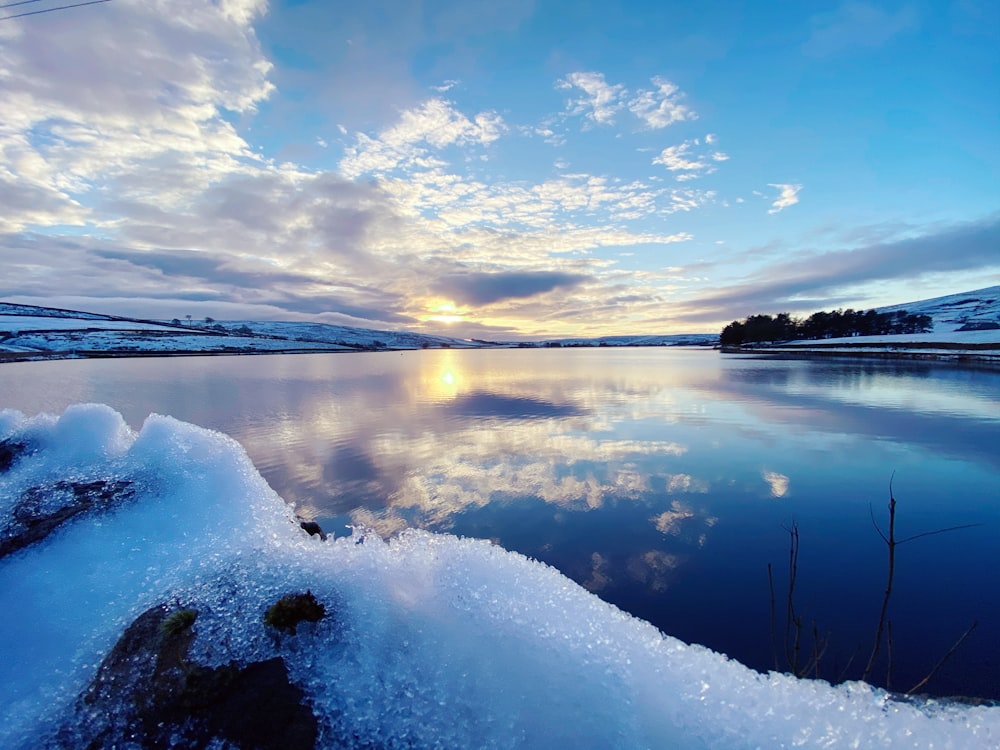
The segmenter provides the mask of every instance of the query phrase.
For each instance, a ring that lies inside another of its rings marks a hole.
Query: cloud
[[[262,53],[251,23],[267,8],[263,0],[234,0],[219,4],[177,1],[168,12],[147,3],[113,3],[94,13],[54,14],[46,23],[46,32],[59,39],[57,55],[20,21],[6,27],[0,70],[0,109],[6,113],[0,135],[0,184],[14,182],[19,189],[40,198],[33,206],[4,210],[3,229],[15,231],[45,220],[80,225],[91,217],[84,200],[102,186],[133,194],[142,193],[165,166],[172,172],[168,190],[157,190],[160,205],[181,201],[188,192],[208,184],[218,175],[241,169],[259,161],[229,120],[252,113],[274,90],[267,76],[272,66]]]
[[[572,288],[590,279],[587,275],[556,272],[516,272],[475,273],[454,274],[443,277],[435,287],[439,292],[450,297],[457,302],[472,305],[486,305],[503,300],[532,297],[559,288]]]
[[[1000,267],[997,249],[1000,245],[1000,216],[993,215],[982,220],[952,225],[926,234],[820,253],[799,253],[795,260],[775,263],[766,266],[744,282],[716,289],[686,302],[682,316],[689,321],[713,321],[738,319],[754,313],[775,313],[784,310],[817,310],[841,304],[844,298],[843,290],[865,284],[890,280],[915,279],[930,273],[946,273]]]
[[[355,144],[347,150],[339,165],[340,172],[345,176],[353,179],[365,173],[383,174],[401,168],[429,168],[444,164],[430,150],[439,151],[449,146],[487,145],[500,138],[507,128],[500,116],[494,112],[481,112],[471,119],[455,109],[453,103],[437,97],[423,102],[420,106],[402,112],[398,123],[386,129],[374,138],[358,133]]]
[[[691,180],[706,174],[714,173],[717,169],[717,163],[730,159],[728,155],[720,151],[711,151],[701,148],[702,143],[709,145],[717,143],[717,137],[713,134],[707,134],[703,140],[698,138],[687,140],[678,145],[668,147],[663,149],[660,154],[652,159],[652,163],[663,165],[668,170],[675,173],[675,179],[682,182]]]
[[[599,125],[609,125],[614,123],[616,114],[624,107],[623,97],[628,93],[622,84],[608,84],[603,74],[595,72],[574,72],[557,82],[557,88],[564,90],[578,89],[583,95],[567,100],[566,109],[570,115],[583,115],[590,121]]]
[[[696,113],[679,101],[684,96],[677,85],[662,77],[654,77],[651,82],[657,87],[653,90],[639,90],[634,98],[628,102],[628,109],[650,129],[660,129],[680,121],[697,119]]]
[[[835,12],[818,15],[812,19],[813,30],[809,38],[802,46],[803,54],[813,57],[825,57],[854,51],[881,47],[897,35],[917,28],[920,20],[913,6],[905,6],[893,13],[863,2],[845,2]]]
[[[459,84],[458,80],[450,79],[445,81],[441,84],[436,86],[432,86],[431,88],[439,93],[444,93],[450,90]]]
[[[627,88],[622,84],[609,84],[602,73],[595,72],[574,72],[556,82],[556,88],[563,90],[579,90],[583,96],[571,97],[566,104],[566,113],[572,116],[583,116],[590,122],[597,125],[614,125],[618,113],[625,108],[648,129],[661,129],[677,122],[697,119],[697,114],[680,100],[685,97],[677,85],[662,77],[655,77],[651,79],[655,89],[639,89],[631,98]]]
[[[778,183],[769,183],[769,186],[778,189],[779,194],[772,204],[768,212],[770,214],[775,214],[799,202],[798,193],[802,188],[802,184]]]

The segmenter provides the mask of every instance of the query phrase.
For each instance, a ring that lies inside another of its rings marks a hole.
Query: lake
[[[1000,372],[927,363],[836,359],[770,359],[673,348],[641,349],[447,350],[372,353],[52,361],[0,365],[0,408],[59,413],[72,402],[103,402],[117,409],[135,429],[151,411],[226,432],[241,442],[273,489],[332,534],[344,535],[348,525],[364,526],[387,536],[409,527],[484,538],[552,565],[599,596],[683,640],[703,644],[759,669],[784,668],[794,655],[795,628],[787,629],[791,530],[797,529],[799,544],[792,604],[801,624],[799,665],[809,662],[817,637],[822,644],[817,674],[831,680],[860,677],[871,650],[886,582],[887,548],[873,521],[887,534],[890,479],[897,502],[895,532],[897,540],[962,524],[972,527],[916,538],[897,545],[890,615],[892,633],[891,666],[884,647],[870,681],[903,691],[925,677],[974,621],[979,624],[924,689],[936,695],[1000,696]]]

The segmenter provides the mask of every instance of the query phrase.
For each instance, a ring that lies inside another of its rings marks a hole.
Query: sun
[[[431,315],[426,319],[434,322],[450,324],[453,323],[462,322],[465,318],[452,301],[445,301],[435,305],[430,308]]]

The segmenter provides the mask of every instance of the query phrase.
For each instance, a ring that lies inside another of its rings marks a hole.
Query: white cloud
[[[680,173],[675,175],[675,179],[680,182],[692,180],[705,174],[711,174],[717,170],[716,163],[728,160],[730,156],[720,151],[698,154],[702,141],[696,138],[685,141],[678,145],[668,147],[662,150],[658,156],[653,158],[652,163],[662,165],[671,172]],[[717,139],[713,134],[705,137],[705,144],[714,144]]]
[[[680,121],[697,119],[697,114],[685,105],[680,103],[683,94],[677,85],[662,77],[654,77],[651,82],[657,87],[653,90],[639,90],[634,98],[628,102],[628,109],[650,129],[660,129]]]
[[[579,89],[584,95],[567,101],[567,112],[572,115],[583,115],[591,121],[599,125],[609,125],[614,123],[616,114],[624,105],[623,98],[628,92],[622,84],[608,84],[603,74],[595,72],[574,72],[557,82],[557,87],[563,90]]]
[[[501,117],[496,112],[481,112],[470,119],[455,109],[450,101],[433,97],[415,108],[402,112],[399,122],[383,131],[374,138],[359,133],[353,146],[348,148],[339,165],[340,172],[351,179],[365,173],[383,174],[399,168],[419,167],[430,168],[443,165],[442,161],[431,154],[429,148],[439,151],[449,146],[487,145],[499,139],[507,129]]]
[[[708,168],[708,163],[687,157],[691,147],[698,142],[694,141],[686,141],[680,145],[664,148],[660,155],[651,160],[653,164],[661,164],[671,171],[698,171]]]
[[[615,123],[617,114],[625,108],[649,129],[661,129],[677,122],[697,119],[697,114],[680,101],[684,96],[677,85],[662,77],[655,77],[651,80],[655,89],[640,89],[630,98],[628,88],[621,84],[609,84],[602,73],[595,72],[573,72],[557,82],[556,87],[563,90],[579,90],[584,95],[567,99],[566,112],[573,116],[584,115],[589,122],[599,125],[611,125]]]
[[[778,183],[769,183],[769,186],[778,189],[779,193],[768,212],[773,215],[799,202],[798,193],[802,188],[802,184]]]
[[[259,161],[231,123],[232,114],[250,114],[274,89],[267,77],[271,66],[262,53],[251,24],[266,9],[263,0],[232,0],[221,5],[179,0],[168,7],[138,2],[111,3],[99,13],[79,13],[51,19],[46,28],[59,39],[58,55],[25,26],[7,25],[0,60],[0,108],[5,114],[0,130],[0,182],[15,181],[19,189],[43,198],[38,204],[54,223],[78,223],[93,216],[93,210],[80,208],[100,187],[128,197],[156,193],[160,207],[175,205],[221,176],[249,168]],[[20,229],[38,222],[40,210],[5,211],[6,229]]]

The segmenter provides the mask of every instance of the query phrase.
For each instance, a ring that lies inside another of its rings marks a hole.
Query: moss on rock
[[[303,621],[316,622],[323,618],[326,614],[325,608],[309,590],[303,594],[290,594],[282,597],[265,612],[264,619],[266,624],[279,630],[295,634],[298,625]]]

